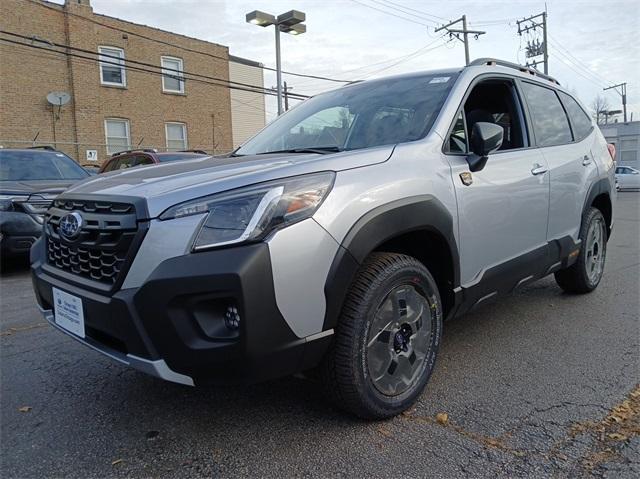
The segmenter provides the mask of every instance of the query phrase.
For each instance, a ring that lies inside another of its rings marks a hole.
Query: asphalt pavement
[[[533,283],[515,295],[445,325],[444,337],[434,374],[419,402],[407,413],[388,421],[368,423],[352,418],[329,406],[312,380],[289,378],[253,386],[191,388],[163,382],[122,366],[77,343],[44,323],[37,310],[25,261],[4,262],[0,284],[0,477],[21,478],[296,476],[403,477],[640,477],[640,193],[619,193],[613,236],[609,243],[605,277],[596,292],[581,296],[563,294],[551,277]]]

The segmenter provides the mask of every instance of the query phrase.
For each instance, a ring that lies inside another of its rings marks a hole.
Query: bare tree
[[[608,101],[605,97],[598,95],[592,102],[591,107],[593,111],[593,116],[596,120],[596,124],[601,124],[601,118],[605,119],[607,118],[607,114],[610,108]]]

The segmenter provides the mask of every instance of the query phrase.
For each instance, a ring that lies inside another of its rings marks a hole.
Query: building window
[[[130,138],[129,121],[124,119],[105,119],[105,126],[106,146],[107,154],[111,155],[121,151],[123,151],[131,149],[130,144]]]
[[[125,87],[126,83],[125,61],[124,50],[114,47],[103,47],[99,47],[100,61],[100,70],[101,84],[105,85]]]
[[[162,56],[161,58],[162,74],[163,72],[162,83],[163,91],[173,93],[184,93],[183,61],[179,58]]]
[[[178,151],[187,149],[187,138],[186,125],[182,123],[165,123],[166,137],[166,146],[168,151]]]

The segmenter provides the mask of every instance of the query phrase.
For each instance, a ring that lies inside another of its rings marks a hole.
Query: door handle
[[[546,173],[548,170],[548,168],[538,163],[535,163],[531,171],[532,175],[538,175]]]
[[[591,158],[589,156],[585,155],[582,160],[582,164],[583,166],[587,166],[591,164],[592,162]]]

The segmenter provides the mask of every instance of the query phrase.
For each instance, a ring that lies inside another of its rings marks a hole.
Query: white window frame
[[[113,54],[109,52],[102,52],[106,49],[119,52],[120,56],[120,65],[122,77],[122,81],[121,83],[105,81],[103,77],[103,66],[115,67],[117,66],[112,63],[116,63],[116,59],[106,57],[104,60],[111,63],[105,63],[102,61],[99,62],[100,76],[100,80],[102,85],[123,87],[126,87],[126,77],[125,58],[125,54],[124,49],[117,47],[103,45],[98,47],[99,58],[102,60],[102,55],[109,55],[113,56]]]
[[[182,59],[177,57],[167,56],[161,56],[162,80],[162,88],[163,92],[172,93],[177,93],[184,94],[185,89],[184,70],[184,63]],[[178,77],[179,81],[179,89],[177,90],[166,88],[165,83],[165,75],[176,77]],[[165,60],[167,60],[180,63],[178,69],[179,73],[174,72],[167,69],[164,64]]]
[[[180,122],[165,122],[165,142],[167,151],[174,151],[172,148],[171,150],[169,146],[168,125],[178,125],[182,127],[184,140],[183,146],[180,150],[187,150],[188,148],[187,126],[186,123]],[[172,140],[175,141],[177,140]]]
[[[126,138],[127,148],[126,146],[125,150],[131,150],[131,143],[130,124],[128,119],[122,118],[117,118],[111,117],[113,118],[105,118],[104,123],[105,140],[106,150],[107,154],[111,156],[113,153],[110,149],[109,144],[108,125],[107,127],[108,122],[119,122],[125,124]]]

